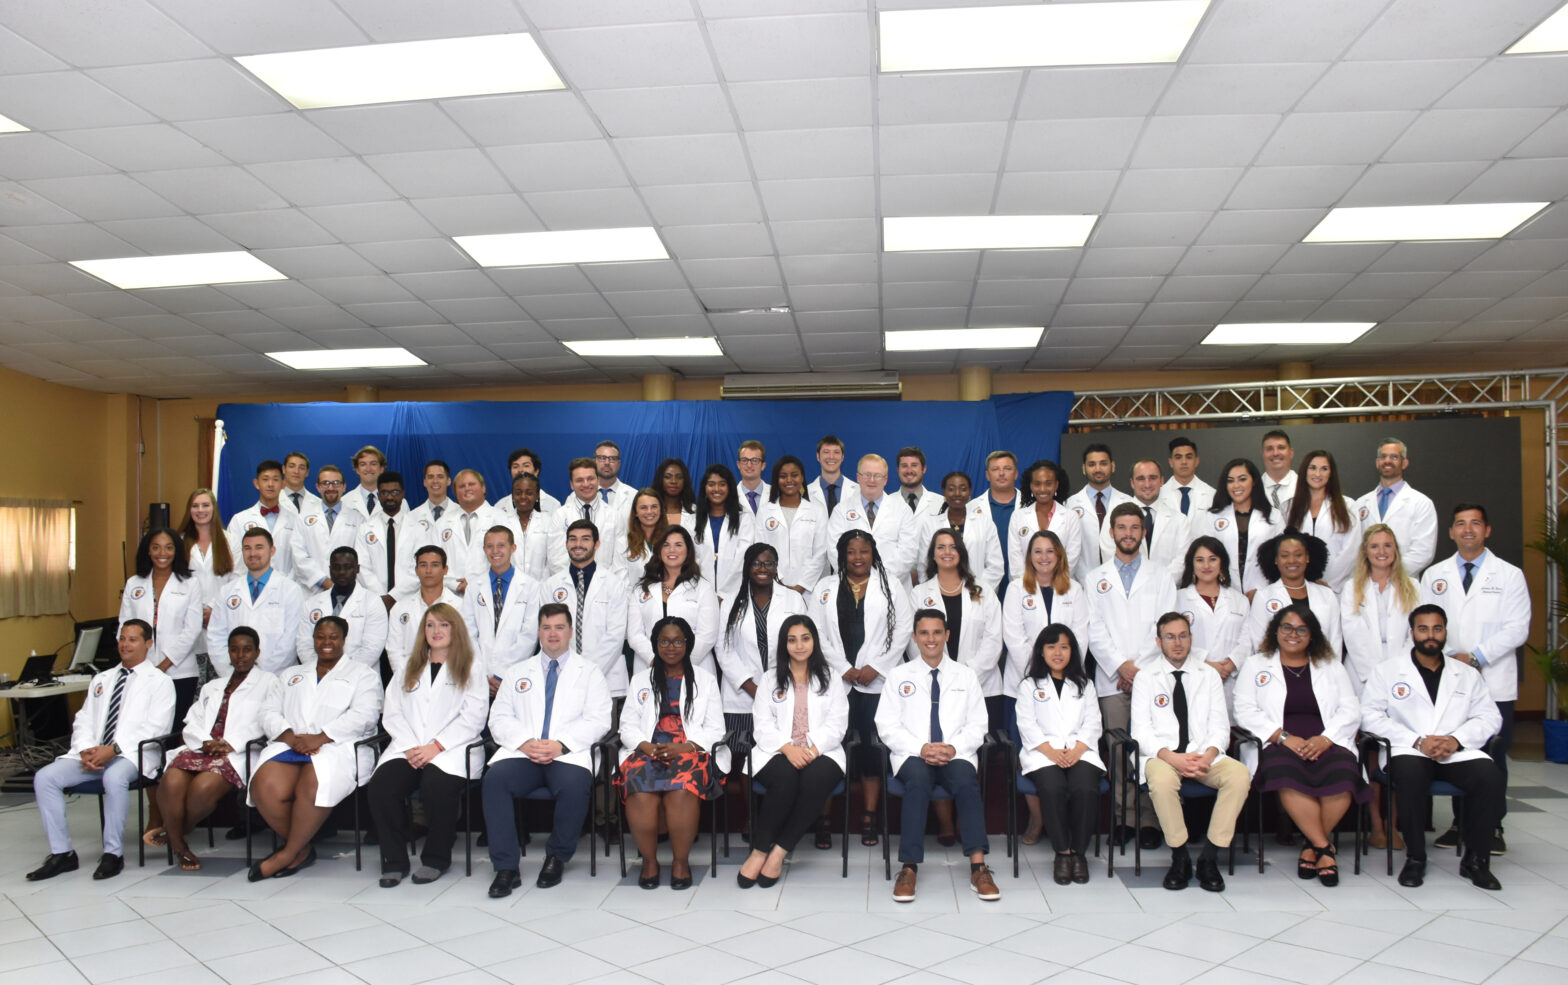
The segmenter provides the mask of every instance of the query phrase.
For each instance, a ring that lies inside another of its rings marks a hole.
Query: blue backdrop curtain
[[[875,451],[891,461],[905,445],[920,446],[928,458],[927,488],[937,489],[941,475],[957,469],[969,473],[978,491],[984,487],[984,457],[1000,447],[1013,451],[1023,466],[1038,458],[1057,458],[1072,404],[1071,392],[1002,395],[978,402],[755,401],[583,402],[529,402],[225,404],[217,409],[227,438],[221,457],[218,494],[224,517],[255,502],[254,465],[298,450],[312,461],[312,473],[328,462],[342,468],[350,489],[357,485],[350,458],[361,446],[374,445],[386,453],[389,468],[403,472],[411,506],[423,501],[422,466],[428,459],[442,458],[455,470],[473,467],[485,477],[490,502],[509,490],[508,454],[521,446],[537,452],[543,463],[542,486],[560,499],[568,495],[567,461],[592,454],[597,441],[612,439],[622,447],[621,479],[635,486],[649,485],[658,462],[669,456],[685,460],[696,483],[707,464],[722,463],[734,470],[739,442],[752,438],[764,442],[770,463],[788,453],[805,461],[808,479],[816,476],[815,442],[830,433],[845,441],[850,476],[858,456]]]

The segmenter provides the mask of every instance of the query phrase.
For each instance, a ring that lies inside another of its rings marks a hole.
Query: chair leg
[[[136,837],[138,849],[138,867],[145,867],[145,850],[146,844],[142,837],[142,833],[145,827],[145,787],[138,786],[136,793],[138,812],[138,822],[136,830]],[[138,782],[142,778],[138,777]]]
[[[850,834],[850,807],[849,786],[846,778],[842,800],[843,823],[841,852],[842,858],[841,878],[847,878],[848,872],[848,862]]]
[[[1134,809],[1134,854],[1135,858],[1134,871],[1134,876],[1141,876],[1141,839],[1139,835],[1141,831],[1141,799],[1135,787],[1134,795],[1135,800]],[[1125,798],[1122,807],[1123,814],[1125,817]]]
[[[472,819],[473,810],[472,795],[473,784],[471,780],[465,785],[464,798],[464,828],[465,850],[465,874],[471,878],[473,872],[473,858]]]
[[[718,813],[720,803],[723,799],[723,792],[721,787],[721,794],[712,801],[712,809],[713,813],[710,818],[710,874],[717,874],[718,844],[717,829],[719,821]],[[725,829],[726,840],[728,835],[728,827],[726,818]]]
[[[354,803],[354,828],[355,850],[355,872],[362,870],[362,856],[361,852],[362,838],[360,807],[359,789],[357,785],[352,795]]]

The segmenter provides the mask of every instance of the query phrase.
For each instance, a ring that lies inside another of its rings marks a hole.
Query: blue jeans
[[[944,766],[934,768],[915,755],[906,760],[896,774],[905,787],[901,808],[901,831],[899,857],[900,862],[920,863],[924,856],[924,835],[929,804],[933,787],[940,786],[953,796],[960,842],[966,855],[990,851],[985,828],[985,810],[975,767],[965,760],[956,759]]]
[[[484,776],[482,797],[492,865],[496,871],[519,868],[520,857],[515,820],[515,802],[542,787],[548,787],[554,799],[553,825],[546,846],[547,854],[567,863],[575,852],[584,820],[589,807],[593,775],[583,767],[559,761],[542,766],[524,758],[512,758],[493,763]]]

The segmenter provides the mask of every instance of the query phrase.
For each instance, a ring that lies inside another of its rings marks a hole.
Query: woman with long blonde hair
[[[210,488],[198,488],[191,493],[187,500],[184,517],[178,530],[188,555],[189,568],[201,590],[204,613],[202,623],[205,629],[222,582],[233,570],[233,560],[215,495]]]

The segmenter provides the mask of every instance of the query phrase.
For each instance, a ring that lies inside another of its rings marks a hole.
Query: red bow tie
[[[272,507],[261,507],[260,512],[263,517],[272,514],[279,514],[279,506],[274,506]]]

